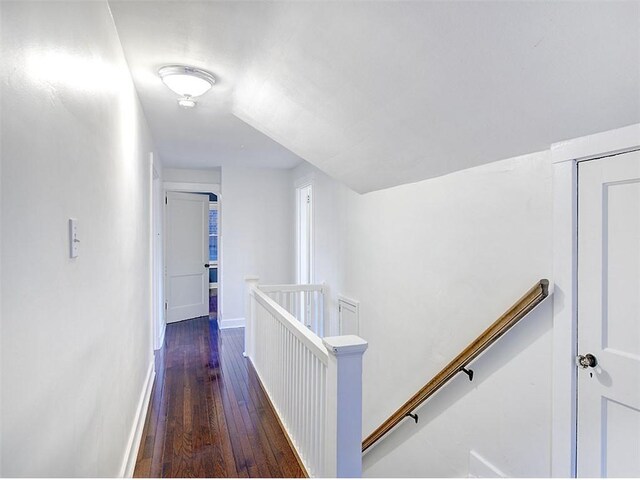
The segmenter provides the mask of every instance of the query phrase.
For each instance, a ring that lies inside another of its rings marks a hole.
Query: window
[[[209,207],[209,283],[210,289],[217,289],[218,285],[218,256],[219,234],[218,221],[219,223],[219,217],[218,202],[210,202]]]
[[[209,216],[209,245],[210,261],[217,262],[218,258],[218,214],[217,205],[214,206],[210,205]]]

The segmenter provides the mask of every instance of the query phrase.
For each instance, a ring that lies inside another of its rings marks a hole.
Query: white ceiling
[[[554,142],[640,122],[640,1],[617,2],[429,1],[270,2],[216,1],[111,1],[112,12],[151,128],[163,161],[171,166],[198,167],[237,164],[289,167],[300,161],[294,153],[360,192],[412,182],[508,157],[545,149]],[[192,112],[177,108],[174,96],[155,75],[158,66],[170,63],[186,63],[210,70],[220,81]]]
[[[300,163],[300,158],[275,141],[236,117],[232,112],[232,93],[241,77],[246,56],[255,48],[255,32],[268,5],[234,2],[148,1],[109,1],[111,9],[125,54],[158,151],[165,166],[181,168],[203,168],[230,165],[285,168],[290,168]],[[216,78],[216,83],[210,91],[198,99],[198,105],[190,110],[179,107],[176,102],[178,97],[163,84],[157,74],[158,68],[168,64],[187,64],[209,70]]]

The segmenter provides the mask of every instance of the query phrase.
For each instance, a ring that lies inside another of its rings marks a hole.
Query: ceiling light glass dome
[[[183,97],[191,98],[200,96],[207,92],[215,83],[215,79],[212,74],[203,70],[197,68],[184,65],[168,65],[159,69],[158,74],[167,87],[177,94]]]

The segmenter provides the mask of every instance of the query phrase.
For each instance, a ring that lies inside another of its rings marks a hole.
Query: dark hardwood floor
[[[156,376],[134,475],[136,477],[300,477],[304,475],[250,364],[242,355],[244,335],[243,329],[218,330],[215,319],[201,317],[196,319],[167,325],[164,348],[156,353]]]

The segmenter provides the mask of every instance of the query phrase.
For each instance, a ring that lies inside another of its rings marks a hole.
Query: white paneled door
[[[578,166],[579,189],[578,220],[578,357],[575,361],[578,365],[577,472],[579,477],[640,477],[640,152],[633,152],[606,158],[582,162]]]
[[[312,283],[313,273],[313,247],[312,196],[312,185],[307,185],[297,188],[297,284],[308,284]]]
[[[209,313],[209,260],[209,230],[208,226],[209,208],[209,195],[168,192],[166,210],[167,214],[166,233],[167,244],[166,249],[166,284],[167,322],[174,322],[205,315]]]
[[[296,188],[297,202],[297,284],[308,284],[312,283],[313,275],[313,235],[312,204],[313,200],[312,185],[307,185]],[[303,307],[299,314],[299,321],[311,328],[311,306],[309,301],[311,297],[300,291],[298,300]]]

